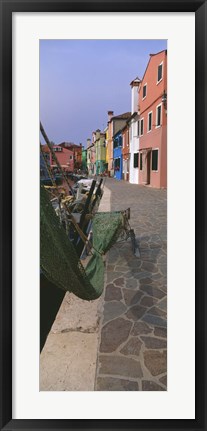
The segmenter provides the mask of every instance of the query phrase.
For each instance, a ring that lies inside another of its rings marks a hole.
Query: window
[[[140,153],[140,170],[142,170],[142,153]]]
[[[156,127],[160,127],[161,125],[161,105],[159,105],[158,107],[157,105],[156,116]]]
[[[140,122],[138,119],[137,124],[137,135],[139,138],[140,132]]]
[[[73,158],[72,154],[71,156],[70,154],[70,160],[74,159]]]
[[[141,119],[140,122],[141,123],[140,126],[140,136],[144,135],[143,134],[144,124],[144,119]]]
[[[134,153],[134,168],[137,168],[139,164],[139,153]]]
[[[158,150],[152,150],[152,171],[158,171]]]
[[[118,142],[119,144],[118,138],[115,138],[114,141],[114,148],[117,148],[118,146]]]
[[[152,113],[151,111],[148,115],[148,132],[152,130]]]
[[[147,85],[146,83],[143,87],[143,100],[146,96],[147,94]]]
[[[163,64],[161,63],[158,67],[158,75],[157,82],[161,81],[162,79],[162,68]]]

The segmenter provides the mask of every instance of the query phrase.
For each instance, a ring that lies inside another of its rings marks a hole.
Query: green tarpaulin
[[[43,274],[54,284],[58,287],[66,291],[72,292],[77,296],[86,300],[93,300],[99,297],[103,291],[104,283],[104,264],[102,256],[114,243],[123,227],[123,218],[121,212],[97,213],[93,220],[93,243],[95,250],[86,268],[84,268],[80,261],[72,242],[68,238],[64,229],[61,225],[50,202],[48,194],[42,185],[40,191],[40,264]]]

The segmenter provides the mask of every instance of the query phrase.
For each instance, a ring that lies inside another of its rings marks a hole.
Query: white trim
[[[159,172],[159,148],[153,148],[151,151],[151,172],[155,172],[153,173]],[[158,169],[156,170],[152,170],[152,152],[154,151],[158,151],[158,156],[157,161]]]
[[[146,97],[147,95],[147,83],[145,83],[142,88],[142,93],[143,95],[143,90],[146,85],[146,95],[143,97],[142,98],[143,101]]]
[[[163,79],[163,68],[164,70],[163,66],[163,60],[158,66],[159,69],[159,65],[160,67],[162,64],[162,76],[160,80],[158,82],[158,79],[156,85],[158,85]],[[158,77],[158,69],[157,70],[157,79]]]
[[[160,104],[156,106],[156,123],[155,128],[158,128],[162,126],[162,103],[160,103]],[[158,107],[161,107],[160,123],[160,125],[157,124],[158,118],[158,114],[157,116],[158,111]]]
[[[152,126],[153,116],[153,111],[149,111],[151,112],[148,112],[147,127],[147,133],[150,133],[152,130]],[[151,117],[151,128],[149,131],[149,114],[152,114]]]

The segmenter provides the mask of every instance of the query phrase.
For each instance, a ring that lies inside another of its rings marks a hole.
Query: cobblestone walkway
[[[116,244],[107,255],[106,268],[106,284],[105,288],[102,319],[100,329],[100,335],[95,386],[96,391],[162,391],[167,389],[167,194],[166,190],[158,190],[143,186],[133,185],[123,181],[119,182],[113,179],[106,179],[106,187],[111,191],[111,210],[122,210],[130,207],[131,211],[130,225],[135,230],[140,252],[140,258],[135,257],[132,253],[130,240]]]

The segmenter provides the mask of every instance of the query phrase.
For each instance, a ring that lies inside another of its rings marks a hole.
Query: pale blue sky
[[[142,77],[148,62],[150,53],[155,53],[167,48],[167,40],[40,40],[40,119],[49,138],[57,144],[63,141],[70,141],[86,145],[87,137],[91,138],[92,131],[106,127],[107,123],[107,111],[113,109],[115,116],[131,110],[131,93],[130,82],[137,76]]]

